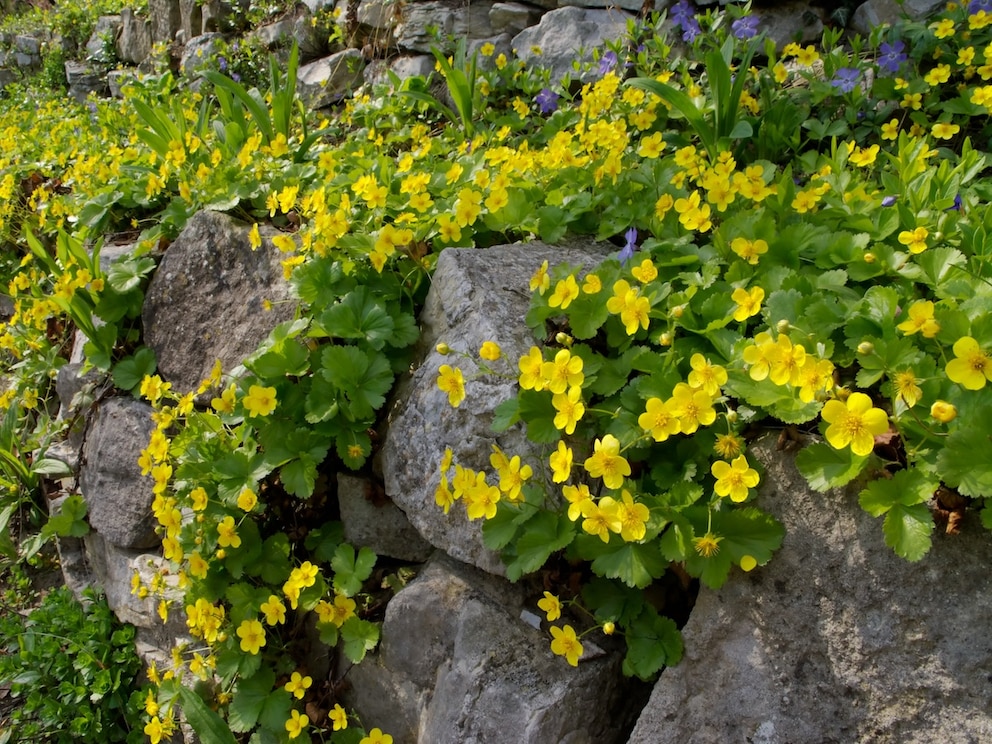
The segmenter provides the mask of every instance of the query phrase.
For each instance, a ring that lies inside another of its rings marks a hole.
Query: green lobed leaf
[[[377,558],[376,554],[370,549],[362,546],[357,553],[352,545],[345,543],[338,547],[331,562],[335,574],[333,582],[335,591],[349,597],[359,592],[363,584],[371,574]]]
[[[256,725],[265,700],[272,691],[275,680],[275,671],[267,666],[259,669],[253,676],[239,680],[228,710],[228,721],[231,731],[241,733],[249,731]]]
[[[897,505],[912,506],[926,502],[932,497],[939,484],[938,480],[918,468],[899,470],[890,478],[880,478],[872,481],[859,495],[859,502],[862,508],[873,516],[881,516]]]
[[[838,451],[826,443],[814,443],[801,450],[795,459],[797,467],[814,490],[823,491],[843,486],[855,479],[866,467],[869,457],[854,455],[848,447]]]
[[[947,438],[945,444],[937,458],[937,471],[947,485],[958,489],[963,495],[973,497],[985,497],[992,496],[992,437],[984,426],[963,426],[954,430]],[[987,405],[976,411],[972,420],[978,422],[989,422],[992,409]]]
[[[367,652],[375,648],[378,643],[380,635],[380,630],[377,624],[352,616],[341,625],[340,635],[343,642],[345,655],[352,663],[357,664],[363,660]]]
[[[179,685],[178,690],[180,701],[185,717],[203,744],[238,744],[227,724],[215,711],[211,710],[197,693],[183,685]]]
[[[681,660],[684,648],[681,633],[672,619],[660,616],[654,608],[646,605],[636,619],[627,625],[625,632],[627,644],[627,653],[623,662],[623,670],[626,675],[634,675],[646,681],[650,680],[665,666],[673,666]]]
[[[566,515],[547,511],[542,511],[526,523],[520,536],[515,543],[515,556],[507,565],[507,577],[514,582],[524,575],[540,569],[551,555],[571,543],[574,536],[574,526]]]
[[[622,541],[615,546],[613,540],[608,544],[603,544],[599,538],[592,538],[602,545],[606,550],[593,560],[591,567],[594,573],[605,577],[618,579],[628,586],[642,589],[648,586],[653,580],[662,576],[668,566],[668,561],[664,558],[658,545],[653,542],[645,543],[628,543]]]
[[[887,513],[883,526],[886,545],[890,547],[901,557],[912,562],[918,561],[929,551],[931,544],[931,534],[934,526],[932,514],[925,504],[905,505],[897,502]]]

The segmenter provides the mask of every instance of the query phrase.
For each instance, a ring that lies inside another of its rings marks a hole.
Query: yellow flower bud
[[[776,329],[780,334],[786,333],[790,330],[791,326],[790,321],[783,319],[777,322]]]
[[[572,337],[567,334],[563,332],[557,333],[555,338],[557,343],[567,348],[571,347],[573,343]]]
[[[859,354],[866,355],[870,354],[874,352],[874,344],[868,341],[863,341],[858,345],[857,350]]]
[[[954,405],[942,400],[937,400],[932,405],[930,411],[932,417],[939,422],[944,423],[948,423],[957,417],[957,411]]]
[[[673,334],[669,332],[663,332],[659,337],[659,344],[665,347],[670,346],[673,342]]]
[[[673,308],[671,312],[672,317],[677,319],[682,317],[684,310],[684,305],[680,305]]]
[[[603,624],[602,628],[604,635],[612,635],[615,631],[615,625],[613,621],[608,621]]]
[[[863,257],[865,263],[871,264],[876,261],[876,257],[874,253],[870,252],[866,252]]]
[[[444,355],[448,355],[451,350],[449,346],[445,343],[441,342],[436,345],[435,349],[439,354]]]

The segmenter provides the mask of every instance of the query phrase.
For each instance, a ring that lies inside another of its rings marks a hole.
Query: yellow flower
[[[550,623],[560,618],[561,614],[562,605],[558,597],[545,590],[544,598],[538,601],[538,607],[546,613],[546,618]]]
[[[754,469],[750,468],[745,456],[740,455],[730,463],[721,460],[714,462],[711,468],[712,475],[717,479],[714,489],[718,496],[724,497],[729,496],[733,502],[738,503],[746,500],[750,489],[756,486],[759,481],[759,475]]]
[[[335,731],[343,730],[347,729],[348,723],[348,719],[346,711],[338,704],[334,704],[336,705],[329,711],[328,716],[332,723],[332,729]]]
[[[529,287],[532,292],[537,290],[542,296],[550,286],[550,277],[548,274],[549,263],[546,259],[529,280]]]
[[[599,277],[595,274],[590,273],[586,276],[582,287],[582,291],[587,294],[596,294],[600,292],[602,288],[602,283]]]
[[[235,524],[232,516],[227,516],[217,525],[218,535],[218,545],[223,548],[227,547],[238,548],[241,544],[241,539],[237,533]]]
[[[262,623],[257,620],[244,620],[237,629],[236,634],[241,639],[240,644],[241,651],[254,655],[259,653],[260,649],[266,645],[265,632]]]
[[[733,315],[734,320],[741,322],[761,311],[761,304],[765,295],[763,288],[757,286],[749,290],[742,288],[736,288],[732,294],[731,298],[737,305]]]
[[[933,30],[936,38],[941,39],[954,36],[955,33],[954,22],[951,18],[946,18],[930,24],[929,28]]]
[[[883,410],[873,407],[871,398],[864,393],[856,392],[850,395],[846,402],[831,400],[824,405],[821,413],[823,420],[829,424],[825,434],[828,443],[836,449],[842,449],[850,445],[852,452],[859,456],[868,456],[874,450],[874,437],[885,433],[889,427],[888,418]]]
[[[694,538],[692,540],[694,548],[699,555],[705,558],[711,557],[719,552],[719,543],[723,540],[723,536],[718,536],[710,532],[706,532],[703,536]]]
[[[893,141],[897,139],[899,130],[899,119],[894,118],[881,126],[881,135],[883,140],[889,140]]]
[[[297,738],[306,728],[309,723],[309,719],[307,715],[301,715],[297,710],[291,710],[291,718],[286,721],[285,726],[288,733],[288,738],[291,739]]]
[[[721,434],[717,435],[714,445],[714,451],[722,457],[726,459],[731,459],[741,454],[744,447],[744,443],[742,439],[732,432],[727,434]]]
[[[440,366],[437,382],[438,388],[443,392],[448,394],[449,404],[454,408],[458,407],[465,397],[465,390],[463,372],[458,368],[453,368],[449,365],[445,364]]]
[[[574,667],[578,665],[578,659],[583,655],[583,647],[576,635],[574,628],[569,625],[565,625],[563,629],[553,626],[550,630],[553,639],[551,645],[551,650],[555,655],[564,656],[569,664]]]
[[[540,349],[532,346],[527,355],[523,356],[519,359],[518,366],[520,373],[518,380],[519,385],[522,389],[539,391],[544,389],[545,381],[542,375],[542,370],[544,362],[543,356]]]
[[[932,126],[931,132],[936,139],[949,140],[961,130],[959,125],[947,122],[938,122]]]
[[[930,410],[931,416],[940,423],[948,423],[956,418],[957,410],[954,405],[942,400],[938,400],[933,403]]]
[[[551,454],[549,460],[553,476],[553,482],[558,483],[564,483],[570,477],[573,461],[573,452],[563,441],[559,441],[557,447],[556,451]]]
[[[570,275],[557,283],[553,292],[548,301],[549,307],[559,307],[563,310],[567,308],[571,303],[575,299],[579,296],[579,288],[574,275]]]
[[[275,387],[264,387],[256,385],[252,385],[242,402],[250,418],[257,416],[265,417],[272,413],[277,406],[276,391]]]
[[[893,389],[895,396],[903,401],[910,408],[914,407],[919,401],[922,396],[922,391],[917,384],[918,381],[913,370],[905,370],[895,374],[893,381]]]
[[[564,393],[570,387],[580,387],[584,381],[583,362],[581,357],[572,355],[568,349],[561,349],[556,354],[554,360],[542,363],[541,374],[543,381],[543,387],[554,394]]]
[[[638,418],[638,424],[645,432],[649,432],[655,442],[664,442],[672,435],[680,432],[681,426],[678,418],[671,410],[666,402],[654,396],[646,402],[646,410]]]
[[[566,392],[553,395],[552,404],[556,411],[553,423],[555,427],[563,431],[567,434],[573,434],[577,423],[584,416],[585,408],[581,398],[582,391],[580,386],[572,386]]]
[[[947,363],[946,370],[948,378],[952,381],[963,385],[967,390],[978,390],[983,388],[988,380],[992,380],[992,360],[980,347],[975,339],[965,336],[954,343],[953,350],[956,358]]]
[[[658,274],[658,270],[650,259],[645,258],[640,265],[631,269],[631,274],[639,281],[643,284],[647,284],[657,278]]]
[[[679,419],[681,432],[685,434],[692,434],[701,426],[708,426],[716,420],[716,412],[713,406],[713,398],[705,390],[695,389],[684,383],[678,383],[675,387],[667,405],[671,413]]]
[[[594,454],[585,460],[584,467],[592,477],[601,477],[607,488],[614,489],[620,488],[623,483],[624,477],[630,475],[631,469],[629,464],[624,457],[620,455],[620,442],[616,437],[608,433],[601,439],[596,439],[594,443]]]
[[[249,488],[244,488],[240,493],[237,500],[238,507],[247,512],[252,510],[258,502],[257,496],[253,490]]]
[[[635,502],[629,490],[623,489],[620,502],[616,502],[614,513],[621,523],[620,535],[624,541],[632,542],[642,540],[646,533],[646,524],[650,516],[650,511],[645,504]]]
[[[266,623],[271,626],[285,623],[286,617],[286,608],[277,595],[270,595],[267,601],[263,603],[260,608],[265,617]]]
[[[369,734],[360,740],[359,744],[393,744],[393,738],[391,735],[383,733],[379,728],[373,728],[369,733]],[[505,56],[501,54],[500,57]]]
[[[751,265],[757,265],[760,256],[768,251],[768,243],[762,239],[752,240],[742,237],[737,237],[732,241],[730,246],[732,251]]]
[[[284,685],[286,691],[290,693],[297,699],[301,699],[305,696],[306,692],[311,686],[313,681],[311,677],[302,675],[298,672],[294,671],[291,676],[291,680]]]
[[[649,324],[650,300],[646,297],[640,296],[638,288],[630,288],[629,283],[624,280],[620,280],[615,283],[613,288],[614,294],[607,302],[607,310],[614,315],[619,315],[628,335],[633,336],[639,328],[647,329]]]
[[[913,303],[908,310],[909,319],[899,324],[897,328],[905,334],[909,336],[919,331],[924,338],[933,338],[940,331],[940,326],[934,318],[934,302],[921,300]]]
[[[142,380],[139,390],[140,394],[152,403],[153,405],[157,403],[162,396],[170,391],[172,383],[164,382],[159,375],[146,375]]]
[[[694,353],[689,361],[692,369],[687,378],[690,388],[704,390],[710,397],[718,397],[720,393],[720,386],[726,383],[728,378],[726,370],[721,366],[712,364],[701,353]]]
[[[501,356],[501,350],[498,344],[492,341],[484,341],[480,349],[479,354],[481,358],[490,361],[497,361]]]

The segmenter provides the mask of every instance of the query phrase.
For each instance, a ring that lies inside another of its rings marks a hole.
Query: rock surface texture
[[[148,288],[142,314],[146,344],[155,351],[160,374],[182,393],[195,390],[201,380],[208,376],[216,359],[221,359],[225,373],[242,362],[278,323],[292,318],[295,306],[279,262],[279,252],[272,247],[270,239],[275,232],[263,230],[263,246],[257,251],[250,250],[249,226],[220,213],[204,211],[192,217],[184,230],[169,247]],[[265,310],[265,301],[272,302],[272,310]]]
[[[726,742],[794,743],[799,742],[869,742],[891,744],[989,741],[992,736],[992,637],[988,632],[992,606],[992,540],[979,524],[967,524],[959,536],[937,536],[932,550],[919,564],[905,562],[884,544],[881,523],[858,507],[857,488],[821,493],[812,492],[793,464],[793,455],[775,451],[775,439],[767,436],[752,450],[766,468],[757,503],[781,520],[787,531],[783,545],[768,565],[746,575],[736,573],[719,591],[701,590],[684,633],[686,655],[679,666],[664,671],[631,737],[630,744],[722,744]]]
[[[430,560],[417,578],[395,596],[387,608],[380,651],[349,672],[349,703],[392,735],[396,744],[457,744],[495,742],[526,744],[617,742],[642,701],[635,686],[619,674],[622,653],[593,651],[574,669],[550,653],[546,633],[521,619],[522,612],[537,622],[537,606],[526,607],[524,589],[438,554]]]
[[[516,393],[514,380],[488,375],[467,382],[467,397],[457,409],[451,407],[446,396],[435,385],[440,365],[448,363],[459,366],[468,381],[479,369],[471,359],[441,356],[434,347],[443,340],[454,352],[466,352],[476,360],[483,341],[494,341],[502,347],[503,358],[494,364],[498,370],[517,376],[516,360],[535,343],[523,320],[530,303],[529,279],[544,261],[595,265],[609,254],[612,247],[592,244],[567,249],[536,243],[471,250],[449,249],[441,253],[421,319],[420,365],[401,388],[391,416],[380,463],[387,495],[405,512],[413,525],[427,541],[458,559],[495,574],[506,575],[500,557],[483,546],[480,522],[468,522],[463,505],[457,504],[446,516],[433,497],[440,480],[438,468],[446,447],[451,447],[457,462],[474,469],[488,469],[492,443],[509,452],[523,454],[534,449],[518,426],[496,436],[490,429],[496,407]]]

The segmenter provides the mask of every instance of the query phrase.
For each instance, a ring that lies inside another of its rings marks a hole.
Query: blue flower
[[[898,72],[901,65],[908,60],[908,56],[904,51],[905,45],[901,40],[897,40],[892,44],[882,43],[880,49],[880,55],[878,58],[877,63],[880,70],[888,75],[894,75]]]
[[[956,194],[955,199],[954,197],[953,206],[949,207],[947,211],[960,211],[962,207],[962,199],[960,194]]]
[[[557,110],[558,106],[559,94],[548,88],[544,88],[535,96],[535,101],[539,108],[542,114],[547,115],[552,113]]]
[[[969,14],[975,14],[982,10],[988,12],[992,12],[992,0],[972,0],[968,9]]]
[[[694,10],[687,0],[681,0],[670,10],[670,18],[676,28],[681,28],[683,33],[682,36],[684,41],[691,43],[701,32]]]
[[[605,75],[616,67],[618,60],[616,53],[612,51],[607,51],[601,56],[599,63],[599,75]]]
[[[756,16],[747,16],[734,20],[731,25],[731,29],[733,34],[737,39],[744,40],[753,38],[757,35],[759,20]]]
[[[887,195],[881,200],[881,204],[883,207],[887,207],[891,206],[895,204],[897,200],[897,196],[893,195]]]
[[[860,80],[860,73],[858,69],[845,67],[837,70],[834,77],[830,83],[835,89],[843,93],[849,93],[857,86]]]
[[[624,237],[626,241],[625,245],[618,255],[618,258],[622,264],[624,264],[633,257],[634,252],[638,249],[636,243],[638,234],[635,227],[631,227],[626,232]]]

